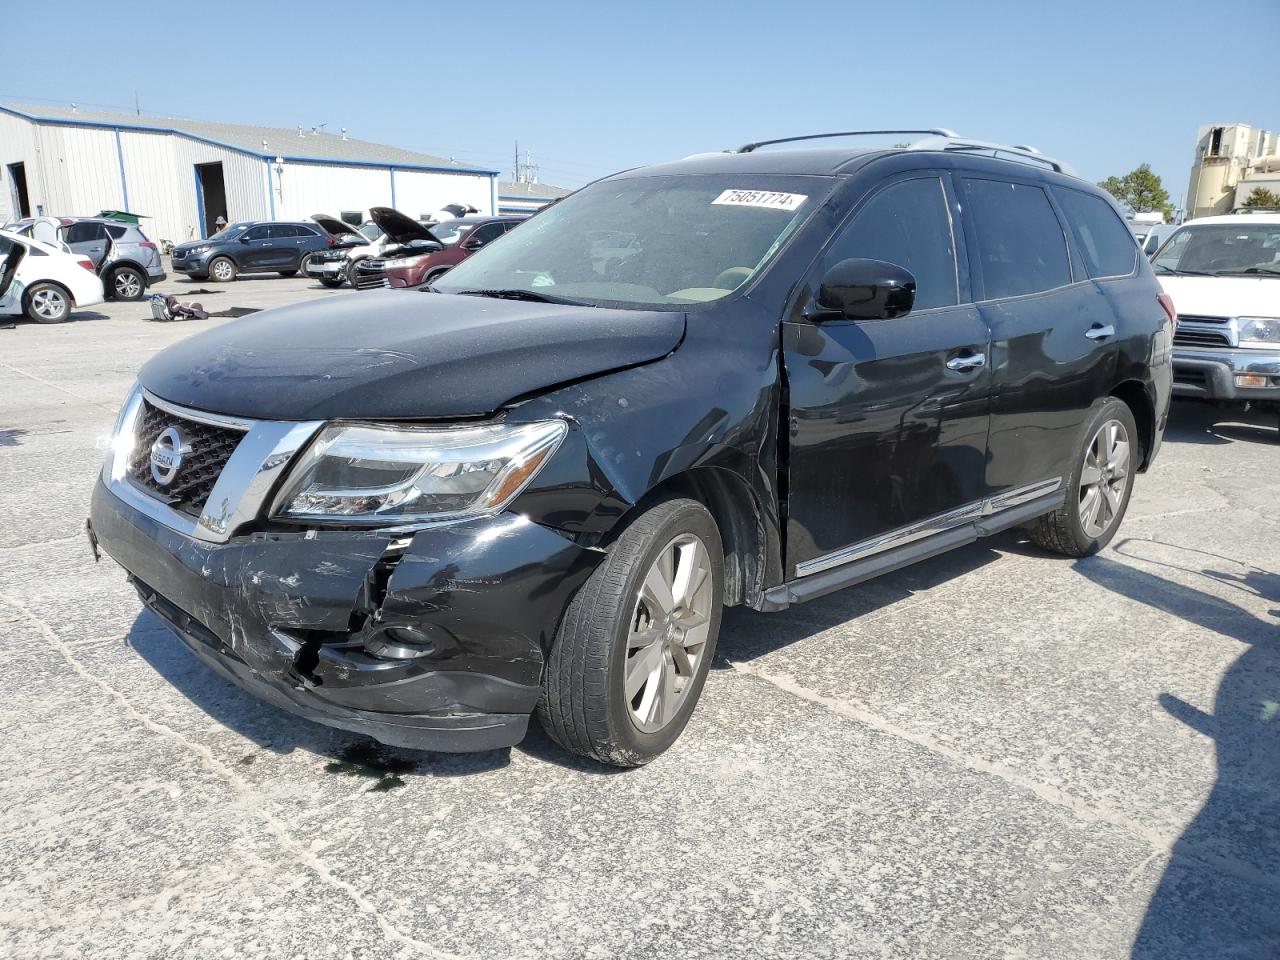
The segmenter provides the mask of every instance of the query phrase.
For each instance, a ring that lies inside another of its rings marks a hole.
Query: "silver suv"
[[[56,223],[56,239],[72,252],[90,258],[102,280],[106,296],[119,300],[141,300],[148,286],[167,278],[157,245],[149,240],[138,225],[101,217],[82,218],[35,218],[22,220],[5,228],[17,233],[43,240],[41,227],[47,231]]]

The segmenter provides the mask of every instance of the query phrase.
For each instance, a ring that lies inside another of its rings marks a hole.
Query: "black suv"
[[[313,222],[249,222],[233,223],[205,240],[189,242],[173,247],[171,262],[174,271],[198,280],[213,279],[222,282],[233,281],[239,274],[277,273],[281,276],[290,277],[305,269],[310,257],[335,245],[335,235]]]
[[[565,748],[617,765],[643,764],[670,746],[686,725],[708,674],[724,605],[774,612],[1014,526],[1044,548],[1073,558],[1097,552],[1116,534],[1134,483],[1159,450],[1170,398],[1172,309],[1108,195],[1038,153],[933,132],[907,149],[741,149],[618,174],[559,201],[419,294],[353,294],[265,312],[187,339],[150,360],[125,405],[91,507],[91,535],[125,567],[146,603],[215,671],[287,710],[391,744],[440,750],[494,749],[519,742],[532,712]],[[589,239],[604,230],[628,238],[602,257]]]

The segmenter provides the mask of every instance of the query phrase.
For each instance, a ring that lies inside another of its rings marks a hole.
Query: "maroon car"
[[[497,238],[521,222],[522,218],[474,216],[442,221],[428,226],[390,208],[379,207],[370,209],[370,217],[387,235],[392,243],[381,257],[364,259],[356,264],[353,286],[361,290],[389,288],[416,288],[433,281],[481,247]]]

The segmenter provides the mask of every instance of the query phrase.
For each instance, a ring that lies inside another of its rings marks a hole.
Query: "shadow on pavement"
[[[1075,569],[1091,582],[1248,646],[1225,673],[1217,690],[1211,714],[1168,693],[1159,695],[1160,705],[1172,716],[1215,742],[1218,777],[1207,801],[1173,847],[1172,854],[1135,939],[1131,956],[1137,960],[1203,960],[1210,957],[1269,958],[1280,956],[1280,620],[1263,619],[1215,595],[1098,556],[1076,562]],[[1280,606],[1280,575],[1246,567],[1242,573],[1225,573],[1217,569],[1191,570],[1209,579],[1230,584]],[[1269,616],[1280,618],[1280,610],[1270,610]]]
[[[1217,445],[1239,442],[1280,444],[1280,420],[1275,413],[1252,410],[1247,412],[1234,408],[1220,408],[1210,403],[1181,400],[1173,402],[1164,438],[1166,442]]]

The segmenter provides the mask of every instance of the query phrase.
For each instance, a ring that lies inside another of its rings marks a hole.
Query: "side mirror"
[[[908,314],[913,307],[916,285],[915,277],[907,270],[895,264],[871,259],[846,259],[835,264],[823,278],[818,297],[818,306],[823,313],[837,313],[844,319],[863,320],[895,319]]]
[[[462,244],[465,249],[472,250],[477,250],[484,246],[488,241],[477,238],[469,238]]]
[[[238,239],[240,243],[245,244],[250,243],[252,239],[247,236],[242,235]]]

